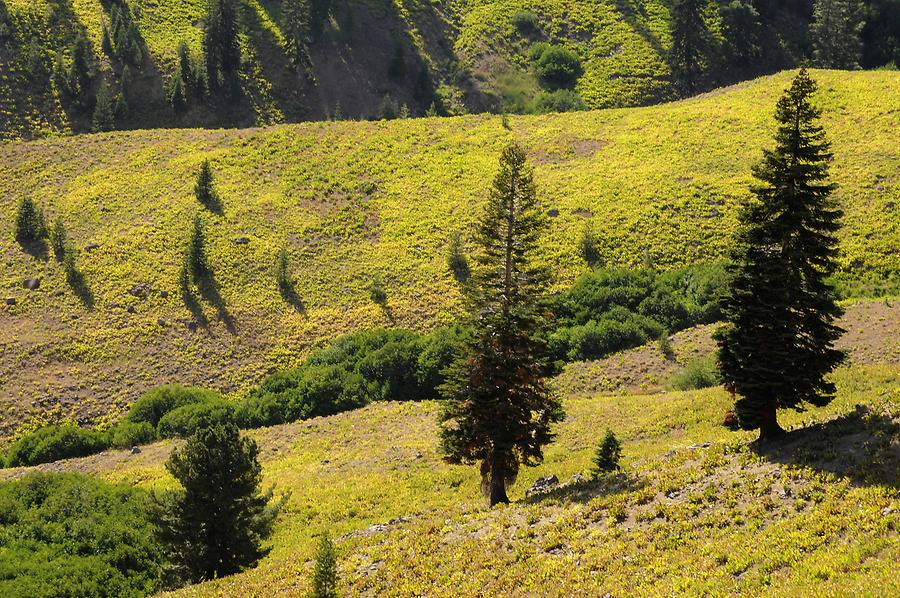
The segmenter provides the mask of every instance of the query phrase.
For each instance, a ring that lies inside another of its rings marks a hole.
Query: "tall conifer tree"
[[[309,0],[282,0],[282,11],[283,29],[285,37],[285,49],[292,63],[296,66],[302,62],[310,36],[310,22],[311,16]]]
[[[704,19],[704,11],[707,4],[707,0],[675,0],[672,9],[672,46],[670,52],[670,62],[676,85],[684,96],[692,95],[701,88],[707,66],[711,35]]]
[[[519,146],[512,144],[503,150],[500,166],[475,236],[478,249],[470,283],[466,288],[466,301],[475,331],[452,366],[442,392],[445,399],[439,419],[441,423],[441,446],[448,463],[480,463],[483,490],[493,505],[508,502],[507,485],[515,479],[521,464],[534,465],[542,460],[544,446],[555,438],[550,426],[563,418],[562,406],[550,394],[545,385],[547,347],[543,339],[544,317],[542,303],[549,277],[547,270],[534,264],[538,238],[546,226],[546,219],[537,200],[532,170],[526,163],[526,154]]]
[[[809,32],[813,47],[814,64],[822,68],[843,69],[850,70],[859,69],[863,47],[861,36],[864,27],[863,16],[863,5],[857,0],[816,0],[814,5],[813,20],[810,25]]]
[[[777,104],[776,119],[779,123],[774,150],[764,151],[764,159],[753,171],[760,184],[753,189],[755,197],[743,209],[732,255],[730,289],[722,303],[728,326],[718,333],[720,367],[727,387],[739,396],[735,407],[739,422],[744,429],[759,429],[761,440],[784,434],[777,420],[777,408],[802,408],[806,403],[822,407],[834,397],[835,385],[824,378],[844,357],[832,344],[843,332],[834,322],[843,312],[836,302],[835,292],[825,281],[836,269],[837,239],[842,214],[831,196],[835,186],[828,182],[828,165],[832,157],[824,131],[818,122],[820,111],[810,102],[817,85],[803,69]]]
[[[208,9],[203,41],[203,49],[207,75],[207,82],[211,89],[216,89],[222,84],[235,82],[240,63],[240,50],[238,39],[237,8],[234,0],[208,0]]]

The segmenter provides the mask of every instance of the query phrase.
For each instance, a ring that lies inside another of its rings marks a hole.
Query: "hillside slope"
[[[0,307],[0,406],[6,431],[36,413],[95,417],[127,403],[149,387],[171,381],[200,384],[230,391],[245,389],[273,369],[293,365],[314,345],[351,329],[391,325],[429,328],[458,314],[458,291],[444,261],[451,234],[467,231],[477,215],[503,143],[517,138],[529,151],[542,201],[554,218],[543,251],[563,287],[585,269],[576,252],[576,242],[587,220],[600,233],[604,263],[635,266],[649,258],[663,268],[721,257],[728,244],[739,202],[748,195],[750,168],[770,141],[772,107],[791,76],[785,73],[686,101],[650,108],[511,118],[511,131],[495,116],[308,124],[245,130],[173,130],[104,134],[0,145],[0,212],[0,288],[9,301]],[[900,152],[895,133],[900,125],[900,73],[844,73],[819,71],[824,123],[835,146],[834,178],[845,213],[840,262],[845,275],[875,280],[896,276],[900,243]],[[79,267],[89,287],[78,296],[69,289],[60,264],[45,255],[30,255],[12,240],[15,204],[32,195],[52,218],[62,216],[79,251]],[[176,289],[182,251],[195,213],[204,214],[217,295],[186,305]],[[191,190],[201,160],[211,160],[225,206],[221,216],[201,209]],[[273,275],[275,256],[282,247],[289,251],[301,305],[289,305],[280,297]],[[374,277],[382,278],[388,293],[387,310],[370,302],[368,288]],[[38,291],[22,289],[24,278],[40,278]]]
[[[119,129],[183,126],[247,126],[322,119],[337,112],[357,119],[378,116],[385,98],[407,105],[413,115],[423,115],[435,100],[451,113],[479,112],[535,98],[539,90],[527,57],[533,43],[543,41],[570,47],[581,57],[585,73],[577,87],[587,105],[594,108],[645,105],[674,97],[666,57],[669,45],[669,4],[661,0],[624,1],[616,0],[436,0],[334,0],[322,34],[310,45],[308,69],[293,70],[284,49],[279,0],[242,0],[240,19],[243,61],[239,99],[226,101],[217,98],[178,117],[167,104],[165,89],[176,68],[178,42],[184,41],[199,57],[205,0],[122,0],[133,15],[141,57],[130,68],[133,81],[126,114],[119,115]],[[109,24],[111,3],[98,0],[0,0],[0,138],[26,138],[91,129],[91,108],[76,110],[49,77],[60,55],[69,55],[69,47],[80,33],[88,37],[96,70],[93,93],[104,79],[116,87],[121,83],[123,63],[106,55],[102,48],[102,23]],[[732,81],[794,65],[804,45],[806,16],[774,4],[764,13],[758,34],[761,53],[749,68],[719,69],[717,81]],[[720,17],[712,4],[706,16],[718,45],[722,37]]]

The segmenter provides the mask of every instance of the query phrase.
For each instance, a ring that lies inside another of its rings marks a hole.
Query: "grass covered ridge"
[[[586,220],[592,220],[604,264],[635,267],[648,257],[663,269],[720,257],[729,243],[738,203],[749,194],[750,168],[770,140],[772,107],[791,76],[785,73],[683,102],[649,108],[510,119],[513,131],[504,128],[499,117],[406,120],[386,123],[320,123],[245,130],[175,130],[106,134],[0,145],[6,175],[0,182],[0,227],[3,293],[16,301],[0,308],[0,409],[8,426],[38,411],[83,417],[110,413],[112,405],[123,406],[151,386],[167,382],[206,385],[228,392],[249,388],[271,370],[295,366],[311,347],[349,330],[393,325],[428,329],[459,314],[458,289],[446,265],[446,250],[454,232],[466,232],[479,210],[502,144],[515,137],[528,149],[542,201],[555,215],[542,256],[558,274],[558,288],[565,288],[585,268],[576,250]],[[834,144],[833,176],[846,214],[840,262],[845,273],[872,281],[896,275],[896,249],[899,245],[896,129],[900,112],[900,75],[894,72],[844,73],[817,71],[825,126]],[[13,210],[24,195],[34,196],[52,221],[61,215],[79,252],[78,264],[92,295],[91,309],[69,290],[61,264],[25,253],[13,240]],[[218,301],[199,300],[189,311],[177,290],[181,257],[195,213],[203,214]],[[192,195],[195,176],[202,159],[210,159],[225,210],[219,215],[203,210]],[[298,302],[285,302],[276,283],[275,262],[280,249],[287,248]],[[369,289],[377,277],[387,293],[386,306],[373,304]],[[42,278],[37,292],[21,288],[25,277]]]

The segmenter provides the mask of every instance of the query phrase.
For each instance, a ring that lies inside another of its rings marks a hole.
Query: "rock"
[[[169,292],[166,290],[160,290],[159,293],[160,297],[165,299],[169,297]]]
[[[891,201],[890,201],[885,204],[885,209],[888,210],[892,210],[895,206],[896,205],[895,202]]]
[[[17,299],[14,297],[7,297],[5,300],[6,305],[10,305],[10,306],[18,304],[17,303]]]
[[[142,298],[146,298],[149,294],[151,290],[151,285],[144,283],[139,283],[132,286],[128,293],[136,297]]]
[[[714,218],[720,216],[720,212],[717,208],[712,208],[708,213],[708,217]]]
[[[727,428],[733,430],[737,430],[739,426],[736,415],[733,411],[727,411],[723,419],[722,425]]]
[[[190,320],[186,322],[186,326],[189,331],[194,332],[198,329],[199,323],[195,320]]]
[[[91,243],[85,247],[85,250],[89,252],[99,249],[101,247],[100,245],[95,243]]]
[[[164,317],[160,317],[158,320],[158,325],[163,327],[167,326],[167,321]]]
[[[131,449],[131,454],[137,454],[141,453],[141,449],[137,446],[133,446]]]
[[[558,209],[554,208],[553,208],[547,211],[547,213],[549,217],[554,217],[552,218],[558,217],[560,213]]]
[[[41,280],[38,278],[28,278],[23,281],[23,288],[30,290],[37,290],[40,286]]]
[[[419,459],[423,458],[423,457],[422,453],[418,452],[417,452],[415,456],[415,459]]]
[[[135,307],[131,304],[127,304],[129,305],[126,305],[125,309],[127,312],[132,314],[135,313]]]
[[[245,245],[250,243],[250,239],[247,237],[240,237],[236,238],[231,241],[236,245]]]
[[[528,489],[526,491],[526,496],[530,496],[546,492],[553,489],[559,485],[559,480],[556,475],[549,475],[551,476],[542,477],[535,481],[533,485]]]

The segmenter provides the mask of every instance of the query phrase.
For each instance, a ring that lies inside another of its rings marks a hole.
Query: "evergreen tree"
[[[621,445],[615,435],[611,430],[607,429],[604,438],[595,455],[592,475],[596,479],[605,474],[610,473],[619,469],[619,461],[621,457]]]
[[[337,589],[337,565],[334,545],[328,535],[324,535],[321,539],[317,550],[311,595],[312,598],[335,598],[339,595]]]
[[[68,91],[72,96],[77,98],[82,106],[89,106],[89,96],[91,87],[92,75],[91,47],[87,39],[83,34],[79,34],[71,48],[71,62],[68,73],[67,82]]]
[[[597,237],[589,220],[585,224],[579,244],[579,254],[592,269],[599,264],[602,257],[598,248]]]
[[[272,491],[260,492],[261,470],[256,442],[248,438],[241,438],[238,428],[232,424],[220,424],[197,431],[181,449],[174,449],[165,467],[182,487],[182,491],[156,498],[158,537],[169,549],[176,579],[199,581],[236,573],[254,564],[269,551],[261,545],[269,535],[275,518],[284,501],[271,503]]]
[[[313,40],[317,40],[324,30],[324,26],[331,13],[332,4],[332,0],[310,0],[310,33]]]
[[[18,242],[23,244],[36,242],[46,238],[48,234],[46,223],[42,209],[29,197],[25,197],[19,203],[16,216],[15,233],[15,237]]]
[[[674,0],[672,8],[672,46],[670,52],[670,62],[676,84],[683,96],[692,95],[702,86],[707,64],[711,41],[711,35],[704,19],[704,11],[707,4],[707,0]]]
[[[102,41],[101,46],[104,53],[108,56],[113,57],[113,48],[109,30],[107,26],[105,19],[102,23]]]
[[[483,490],[492,505],[508,502],[507,486],[514,481],[521,464],[534,465],[542,460],[544,446],[555,438],[550,426],[563,418],[562,406],[548,392],[544,379],[547,373],[544,310],[542,306],[549,278],[548,270],[534,264],[539,237],[548,224],[537,199],[532,170],[527,164],[525,150],[512,143],[502,151],[499,170],[490,193],[486,210],[477,228],[475,242],[479,249],[465,297],[475,333],[468,339],[448,372],[447,381],[440,391],[445,399],[439,416],[441,445],[445,460],[450,463],[480,463]]]
[[[68,234],[62,217],[57,217],[54,223],[53,229],[50,232],[51,246],[55,256],[58,261],[62,262],[69,243]]]
[[[306,52],[306,45],[310,39],[310,7],[309,0],[282,0],[283,31],[285,36],[285,50],[294,66],[299,66],[302,62]]]
[[[96,102],[92,120],[93,124],[93,130],[97,132],[114,130],[116,122],[115,115],[115,111],[117,100],[116,95],[109,84],[104,81],[101,85],[96,98]]]
[[[178,59],[176,75],[180,80],[185,99],[189,96],[196,95],[196,84],[195,75],[196,67],[192,58],[188,47],[185,41],[181,40],[178,46]]]
[[[238,42],[237,10],[235,0],[208,0],[208,8],[203,40],[203,49],[207,74],[207,82],[212,89],[217,89],[224,83],[234,83],[240,64],[240,48]]]
[[[194,217],[191,235],[185,253],[185,261],[182,273],[182,283],[197,282],[210,279],[212,271],[208,263],[206,252],[206,243],[203,222],[199,215]]]
[[[801,408],[807,403],[820,407],[832,400],[836,386],[824,378],[844,357],[832,344],[843,332],[834,322],[843,313],[826,278],[834,272],[841,213],[831,196],[834,186],[827,181],[831,155],[824,131],[818,122],[820,113],[810,101],[817,86],[803,69],[777,104],[776,116],[779,126],[774,150],[765,150],[763,160],[753,171],[760,184],[753,189],[755,198],[743,208],[732,256],[730,287],[721,305],[728,325],[717,334],[720,367],[725,385],[739,396],[735,410],[742,428],[759,429],[761,440],[784,434],[777,421],[777,408]]]
[[[217,212],[221,212],[221,199],[215,187],[215,183],[212,171],[211,166],[208,160],[204,160],[201,164],[197,177],[194,190],[196,198],[201,204],[212,211]]]
[[[813,19],[809,30],[813,48],[814,65],[823,68],[844,69],[851,70],[860,68],[862,49],[861,33],[864,27],[863,16],[863,7],[858,0],[815,0]]]
[[[175,113],[179,115],[184,113],[187,108],[187,99],[182,74],[179,66],[169,83],[169,88],[167,92],[167,98]]]

